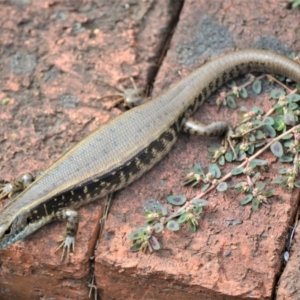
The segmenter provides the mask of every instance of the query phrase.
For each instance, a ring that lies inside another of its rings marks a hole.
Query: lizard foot
[[[63,252],[61,257],[61,261],[59,262],[63,262],[65,255],[65,251],[67,254],[67,262],[68,264],[70,260],[70,256],[71,248],[73,253],[75,252],[75,238],[71,236],[66,236],[66,237],[63,241],[55,251],[55,253],[61,248],[63,248]]]

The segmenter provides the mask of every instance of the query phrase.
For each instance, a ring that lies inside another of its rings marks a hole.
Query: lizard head
[[[5,222],[0,224],[0,249],[6,248],[6,247],[10,245],[10,244],[8,236],[10,232],[10,224],[9,222]]]
[[[27,236],[31,233],[36,230],[33,226],[29,226],[32,225],[28,223],[28,219],[25,214],[17,214],[19,215],[11,216],[7,216],[10,218],[4,218],[6,219],[0,221],[0,249],[6,248],[7,247],[13,243]]]

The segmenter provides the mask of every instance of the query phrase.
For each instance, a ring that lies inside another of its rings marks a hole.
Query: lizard
[[[228,130],[228,122],[216,122],[206,126],[200,126],[191,122],[190,117],[209,95],[229,80],[251,72],[271,73],[285,76],[294,81],[300,83],[300,64],[282,55],[266,50],[249,49],[233,52],[205,64],[177,83],[168,90],[152,100],[131,109],[107,123],[89,135],[68,151],[14,199],[5,206],[0,213],[0,249],[7,247],[13,243],[29,235],[47,223],[57,220],[67,220],[66,236],[60,247],[63,248],[62,261],[66,250],[69,259],[69,253],[75,250],[75,237],[78,225],[77,208],[125,187],[140,177],[162,159],[171,149],[178,137],[179,132],[183,131],[206,136],[218,135]]]

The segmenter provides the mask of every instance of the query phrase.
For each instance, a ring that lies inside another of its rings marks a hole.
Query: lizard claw
[[[62,263],[64,259],[65,255],[65,250],[67,253],[67,263],[69,263],[70,259],[70,255],[71,249],[72,247],[72,251],[74,254],[75,250],[75,238],[71,236],[66,236],[66,237],[63,241],[55,251],[55,253],[61,248],[63,248],[63,252],[61,257],[61,261],[60,262]]]
[[[11,198],[12,194],[14,193],[13,188],[13,184],[9,183],[7,184],[2,186],[0,190],[1,191],[0,196],[0,200],[6,198],[6,197]]]
[[[0,200],[6,197],[10,198],[17,192],[25,190],[33,181],[33,176],[29,173],[27,173],[18,178],[12,183],[8,183],[1,187],[0,190]]]

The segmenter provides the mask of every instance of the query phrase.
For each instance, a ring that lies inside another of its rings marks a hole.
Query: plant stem
[[[255,159],[265,151],[273,144],[283,138],[283,137],[300,128],[300,125],[296,125],[287,131],[275,138],[274,138],[269,142],[262,148],[249,158],[246,158],[244,162],[237,167],[237,168],[241,168],[246,166],[249,163]],[[204,196],[209,192],[213,190],[216,186],[216,185],[217,184],[213,185],[204,192],[201,193],[196,196],[190,201],[201,198]],[[218,184],[225,181],[233,176],[231,172],[230,172],[224,176],[219,180],[218,179]]]

